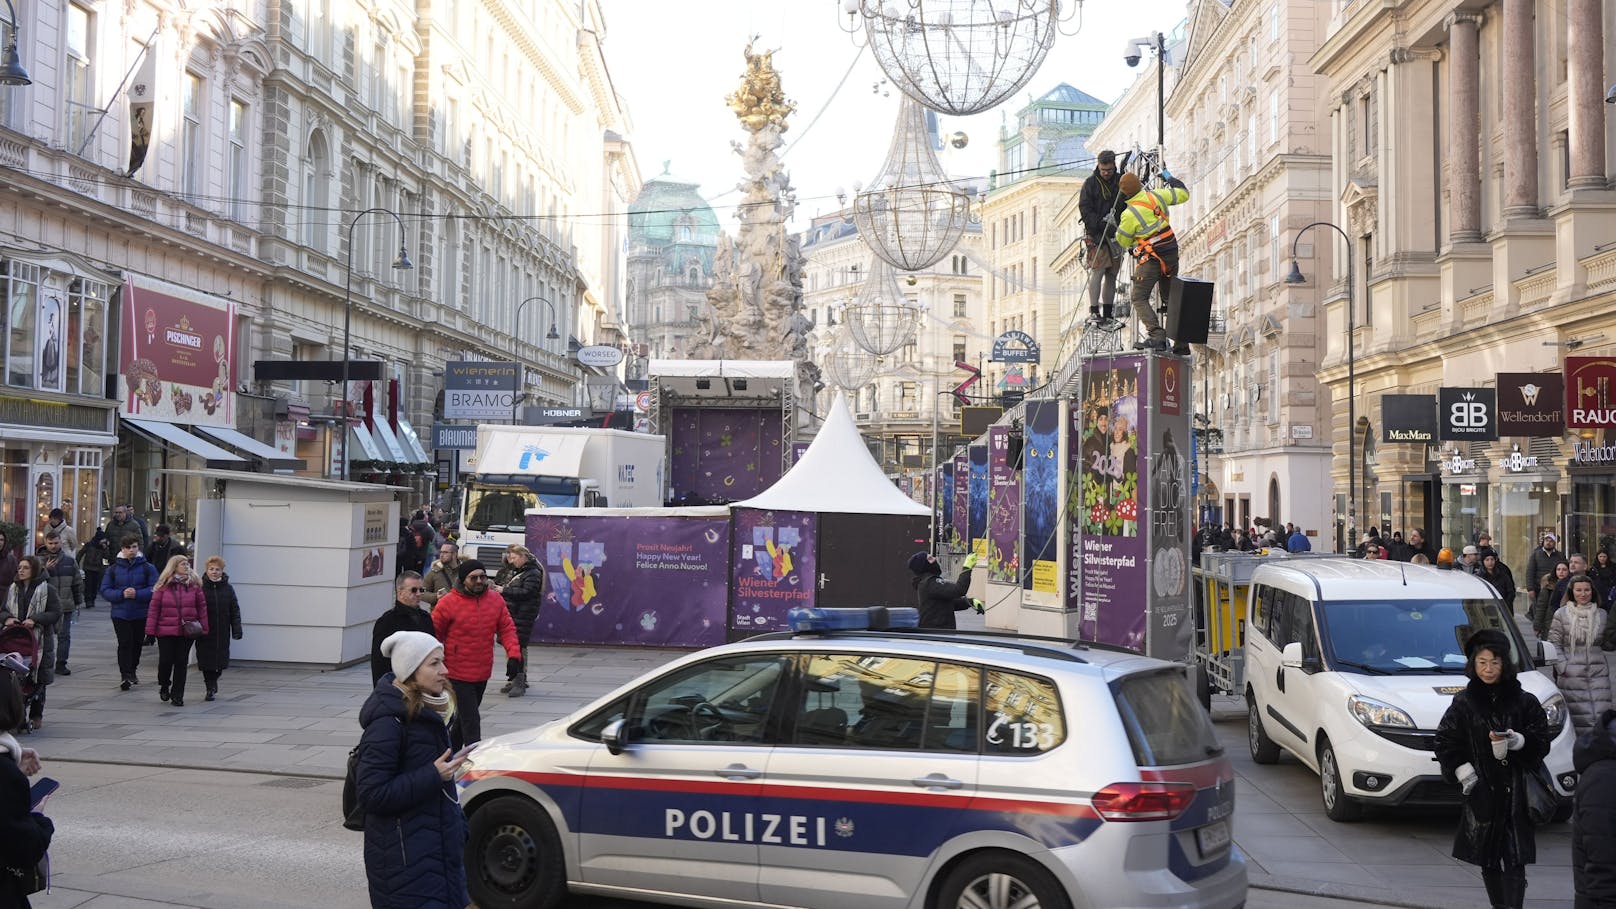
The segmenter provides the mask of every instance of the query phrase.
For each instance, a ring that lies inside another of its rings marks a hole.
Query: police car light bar
[[[916,628],[920,625],[918,609],[911,607],[872,606],[863,608],[793,608],[788,612],[787,623],[793,633],[803,633],[835,631],[875,631],[900,628]]]

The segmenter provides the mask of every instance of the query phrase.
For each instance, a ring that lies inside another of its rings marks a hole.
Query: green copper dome
[[[669,175],[665,166],[663,174],[645,182],[642,191],[629,207],[629,243],[651,246],[662,246],[679,243],[716,247],[720,230],[717,218],[712,209],[697,191],[698,184],[680,180]]]

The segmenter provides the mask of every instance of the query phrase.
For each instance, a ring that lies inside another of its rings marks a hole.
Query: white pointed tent
[[[734,503],[733,507],[766,510],[782,510],[826,513],[930,516],[930,509],[906,496],[895,486],[872,456],[854,422],[844,394],[838,392],[824,423],[812,443],[786,475],[766,490],[750,499]]]

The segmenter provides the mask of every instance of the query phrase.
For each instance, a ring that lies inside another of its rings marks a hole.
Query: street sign
[[[648,391],[641,391],[636,395],[635,402],[636,410],[641,413],[649,413],[652,401],[652,394]]]

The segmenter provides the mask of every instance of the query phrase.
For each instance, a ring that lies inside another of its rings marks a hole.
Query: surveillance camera
[[[1136,48],[1125,53],[1124,59],[1126,63],[1130,68],[1137,66],[1142,58]]]

